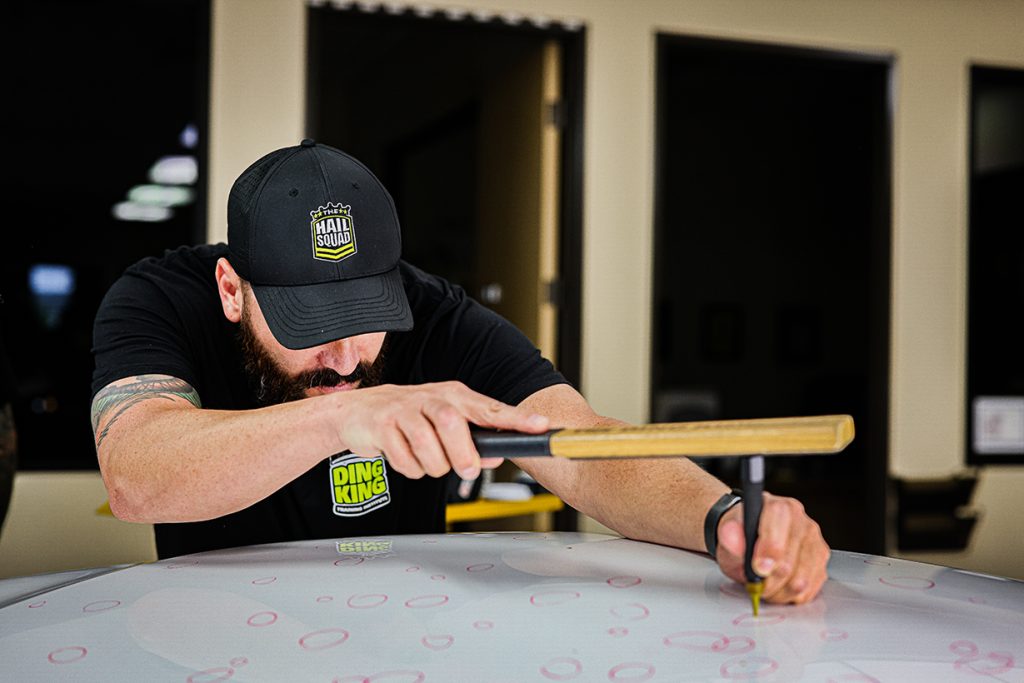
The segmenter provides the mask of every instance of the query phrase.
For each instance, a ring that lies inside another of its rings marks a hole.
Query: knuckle
[[[464,420],[462,416],[454,407],[449,404],[445,404],[437,410],[437,417],[439,425],[446,429],[456,429]]]
[[[433,430],[425,426],[417,426],[408,429],[406,433],[410,445],[416,453],[424,450],[433,446],[434,442],[434,434]]]

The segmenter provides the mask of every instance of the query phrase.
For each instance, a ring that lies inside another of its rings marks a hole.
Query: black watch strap
[[[739,503],[742,499],[739,490],[734,490],[722,495],[710,508],[705,518],[704,525],[704,534],[705,544],[708,552],[712,558],[716,558],[717,550],[717,532],[719,523],[722,516],[725,512]]]

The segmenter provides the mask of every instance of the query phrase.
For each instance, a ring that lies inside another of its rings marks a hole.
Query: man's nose
[[[318,353],[317,360],[322,366],[331,368],[342,375],[348,375],[355,371],[360,361],[356,346],[351,339],[345,338],[328,344]]]

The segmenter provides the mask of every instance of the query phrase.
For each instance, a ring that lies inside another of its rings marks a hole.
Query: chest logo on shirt
[[[313,255],[315,259],[332,262],[338,262],[356,253],[356,243],[353,219],[350,205],[337,204],[328,202],[327,206],[322,206],[310,212]]]
[[[366,458],[349,453],[333,457],[330,462],[330,469],[333,509],[334,514],[343,517],[351,517],[364,515],[389,503],[391,499],[388,483],[385,461],[382,456]]]

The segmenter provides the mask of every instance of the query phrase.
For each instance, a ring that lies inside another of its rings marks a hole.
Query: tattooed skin
[[[146,374],[109,385],[100,391],[93,399],[91,413],[92,425],[98,451],[113,425],[131,407],[144,401],[153,399],[172,400],[176,398],[183,398],[198,408],[202,406],[199,396],[195,389],[185,381],[166,375]],[[102,423],[103,429],[99,430]]]

